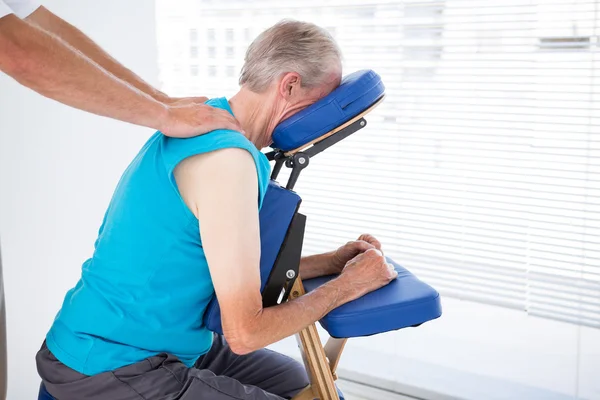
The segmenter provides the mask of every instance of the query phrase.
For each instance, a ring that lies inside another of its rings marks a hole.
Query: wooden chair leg
[[[312,386],[310,385],[305,388],[302,391],[292,398],[292,400],[313,400],[318,397],[313,392]]]
[[[346,344],[347,340],[346,338],[334,338],[330,337],[327,342],[324,348],[325,353],[330,365],[330,369],[335,380],[337,380],[337,376],[336,371],[344,348]]]
[[[297,334],[296,336],[305,366],[309,375],[311,383],[309,387],[296,396],[292,400],[308,399],[307,395],[311,395],[320,400],[339,400],[339,398],[330,365],[328,361],[315,324],[314,323]],[[306,293],[299,277],[294,284],[292,290],[291,297],[296,298]]]

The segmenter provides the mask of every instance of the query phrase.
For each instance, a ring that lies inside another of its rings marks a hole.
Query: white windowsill
[[[441,319],[427,323],[422,326],[370,337],[350,339],[340,363],[340,377],[420,398],[438,400],[456,399],[477,400],[547,400],[600,399],[600,379],[596,379],[600,366],[600,330],[532,317],[518,311],[453,299],[443,299],[444,314]],[[289,338],[272,346],[276,350],[299,357],[295,339]],[[324,331],[320,329],[322,338],[326,337]]]

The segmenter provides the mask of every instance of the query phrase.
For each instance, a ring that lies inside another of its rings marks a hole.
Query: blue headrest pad
[[[261,258],[260,262],[261,290],[263,290],[269,277],[271,271],[274,265],[294,215],[302,199],[294,192],[283,188],[275,182],[271,181],[266,192],[259,215],[261,242]],[[223,334],[222,330],[221,321],[220,308],[215,295],[213,297],[204,315],[204,322],[208,329],[219,334]]]
[[[276,128],[273,134],[273,147],[285,151],[293,150],[322,136],[337,127],[348,121],[362,112],[384,95],[385,88],[379,75],[371,70],[361,70],[348,75],[343,79],[339,87],[325,97],[280,123]]]

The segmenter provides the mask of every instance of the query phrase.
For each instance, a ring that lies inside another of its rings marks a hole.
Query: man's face
[[[273,104],[268,107],[271,111],[266,130],[267,136],[264,143],[259,143],[259,149],[268,146],[272,143],[272,133],[278,124],[331,93],[334,89],[338,87],[341,81],[341,68],[329,74],[320,86],[310,88],[302,87],[300,76],[296,73],[289,73],[272,85],[265,95],[271,99],[264,102]]]
[[[312,88],[304,88],[302,87],[298,88],[298,92],[294,100],[290,102],[289,106],[281,119],[282,121],[288,118],[321,99],[329,94],[340,85],[342,75],[340,70],[329,74],[326,80],[319,86]]]

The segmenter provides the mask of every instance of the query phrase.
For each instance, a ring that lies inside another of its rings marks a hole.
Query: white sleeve
[[[17,14],[16,15],[21,18],[25,18],[35,11],[35,10],[41,6],[40,1],[36,0],[0,0],[0,17],[4,16],[11,13]]]
[[[12,9],[5,4],[4,1],[0,0],[0,18],[13,13]]]

